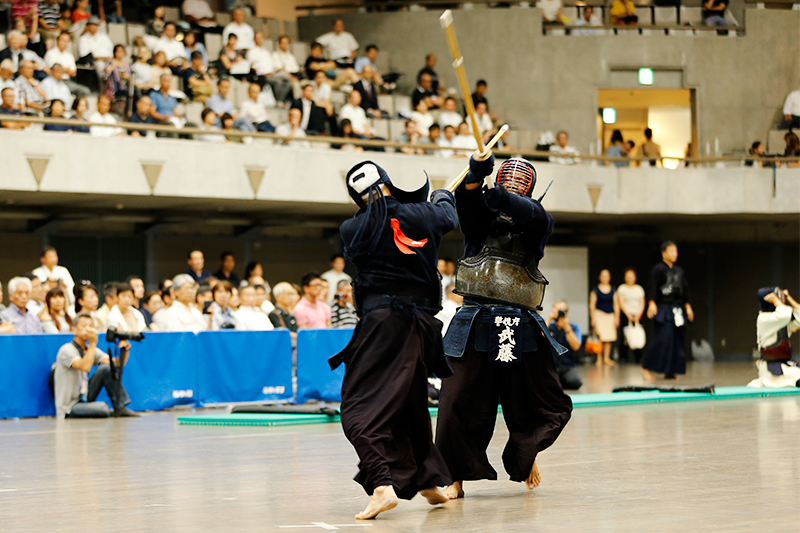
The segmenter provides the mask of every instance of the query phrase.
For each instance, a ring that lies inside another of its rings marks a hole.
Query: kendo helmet
[[[531,197],[537,178],[536,170],[530,162],[520,157],[515,157],[505,161],[497,172],[496,183],[503,186],[508,192],[523,196]]]
[[[415,203],[428,200],[429,191],[429,183],[426,177],[424,185],[415,191],[405,191],[394,185],[386,172],[383,168],[371,161],[364,161],[351,168],[346,177],[346,183],[349,195],[359,207],[365,207],[370,193],[380,195],[379,188],[385,184],[392,196],[402,203]]]

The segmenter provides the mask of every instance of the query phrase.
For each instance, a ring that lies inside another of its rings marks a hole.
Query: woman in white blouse
[[[615,294],[617,301],[615,308],[619,314],[618,319],[620,330],[620,337],[622,341],[618,344],[619,356],[620,361],[632,360],[638,364],[641,362],[642,354],[643,349],[634,350],[630,350],[625,340],[624,329],[629,324],[639,323],[644,313],[646,298],[644,289],[636,283],[637,279],[635,271],[632,268],[625,271],[625,283],[619,286]]]

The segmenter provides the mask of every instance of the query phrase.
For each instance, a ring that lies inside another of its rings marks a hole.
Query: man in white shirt
[[[350,32],[344,31],[344,22],[340,19],[336,19],[333,24],[333,31],[324,34],[315,40],[325,47],[329,59],[335,61],[341,65],[346,64],[351,66],[354,61],[359,44]]]
[[[264,106],[259,101],[259,96],[261,92],[260,85],[253,83],[249,86],[248,93],[248,99],[241,104],[240,115],[252,122],[256,129],[263,132],[274,132],[275,128],[269,121],[269,116]]]
[[[339,282],[342,281],[352,282],[351,276],[344,272],[345,262],[343,255],[338,253],[331,256],[331,269],[321,275],[322,279],[328,282],[329,287],[338,287]],[[336,294],[336,290],[330,290],[326,302],[329,305],[333,305]]]
[[[365,110],[360,106],[361,100],[361,96],[358,91],[354,90],[350,93],[347,103],[341,108],[339,114],[339,120],[349,119],[351,123],[353,131],[357,134],[369,137],[373,137]]]
[[[551,145],[549,150],[551,153],[560,154],[579,155],[579,151],[575,148],[568,145],[569,136],[565,131],[560,131],[556,138],[557,144]],[[552,162],[565,165],[582,164],[580,158],[576,157],[554,157],[552,156],[548,159]]]
[[[782,129],[796,128],[800,127],[800,89],[796,89],[788,94],[783,107],[784,121],[781,126]]]
[[[592,6],[585,6],[583,9],[582,15],[578,20],[573,23],[576,26],[582,26],[586,27],[595,26],[602,26],[602,21],[594,13]],[[595,29],[573,29],[571,32],[572,35],[590,36],[599,34],[599,30]]]
[[[475,106],[476,114],[476,121],[478,125],[479,132],[483,135],[488,131],[492,131],[494,127],[493,122],[488,112],[487,107],[485,102],[480,102]],[[472,129],[472,125],[471,120],[467,122],[471,133]]]
[[[263,46],[265,40],[262,32],[256,32],[254,36],[254,46],[249,49],[246,57],[251,65],[251,69],[256,75],[264,77],[271,88],[274,96],[277,101],[286,102],[292,100],[292,83],[288,75],[281,75],[278,71],[272,52],[266,50]]]
[[[300,67],[295,57],[290,51],[290,38],[286,34],[279,37],[278,46],[278,50],[273,53],[273,57],[277,72],[287,76],[294,82],[300,81],[298,77],[300,71]]]
[[[190,22],[204,28],[212,28],[218,26],[214,18],[214,13],[207,0],[184,0],[182,4],[182,10],[185,18]]]
[[[77,75],[77,69],[75,59],[71,49],[71,37],[68,32],[61,33],[56,41],[56,45],[47,52],[44,57],[44,61],[47,68],[52,69],[54,64],[60,64],[63,69],[63,74],[61,78],[68,87],[72,93],[78,96],[89,96],[90,90],[86,87],[71,80]]]
[[[187,274],[179,274],[173,280],[173,287],[175,299],[170,307],[165,312],[165,322],[164,320],[165,331],[189,331],[197,333],[208,328],[208,321],[204,319],[203,314],[195,307],[195,299],[197,291],[197,286],[193,278]]]
[[[445,99],[444,106],[444,111],[440,114],[438,122],[442,129],[449,125],[457,128],[465,120],[456,110],[457,106],[455,98],[449,97]]]
[[[113,125],[117,123],[116,118],[109,113],[111,104],[110,99],[104,94],[99,96],[97,104],[97,111],[91,114],[88,118],[89,122],[102,123]],[[123,129],[114,127],[90,126],[90,135],[97,137],[111,137],[125,134]]]
[[[261,308],[256,305],[256,292],[253,286],[248,285],[240,289],[240,306],[234,313],[237,323],[237,329],[248,331],[262,331],[275,329],[267,314]]]
[[[165,53],[168,66],[172,68],[180,68],[185,60],[185,48],[183,44],[176,39],[177,30],[175,23],[167,22],[161,37],[154,48],[154,53],[161,51]]]
[[[243,9],[237,7],[232,14],[232,22],[225,26],[223,33],[223,43],[228,42],[228,36],[232,33],[237,36],[237,40],[235,50],[242,50],[246,51],[257,45],[254,41],[254,31],[252,27],[245,22],[245,14]]]
[[[95,61],[95,68],[102,72],[107,62],[112,60],[113,56],[113,49],[114,45],[109,37],[105,32],[99,31],[99,25],[100,21],[97,17],[93,16],[88,19],[85,27],[86,31],[79,40],[78,47],[78,54],[81,59],[91,54]]]
[[[288,117],[288,123],[279,125],[275,131],[277,135],[300,138],[305,138],[306,134],[300,126],[301,116],[301,110],[295,108],[289,110]],[[278,141],[282,144],[288,145],[293,148],[310,148],[310,143],[307,141],[293,141]]]
[[[51,246],[46,246],[43,250],[40,260],[42,264],[31,272],[43,283],[47,282],[50,279],[60,279],[66,289],[66,295],[67,299],[70,304],[74,303],[74,292],[75,283],[68,269],[62,266],[58,265],[59,259],[58,254],[55,248]]]
[[[468,124],[466,122],[462,122],[459,126],[457,133],[452,140],[452,144],[453,148],[460,149],[455,151],[455,157],[469,157],[470,153],[478,149],[477,141],[474,136],[470,131]]]
[[[51,75],[46,78],[40,83],[45,92],[47,101],[60,100],[64,103],[65,108],[69,109],[72,105],[74,99],[71,93],[70,89],[62,79],[64,69],[60,64],[56,63],[51,67]]]
[[[564,21],[561,14],[561,10],[562,4],[561,0],[540,0],[536,3],[536,7],[540,8],[542,12],[542,16],[544,24],[554,24],[563,25]]]

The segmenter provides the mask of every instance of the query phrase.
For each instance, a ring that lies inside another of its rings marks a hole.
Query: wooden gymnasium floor
[[[467,498],[432,509],[419,497],[365,523],[352,519],[368,500],[353,480],[357,459],[337,424],[267,428],[177,426],[178,411],[146,414],[142,419],[56,421],[51,418],[0,421],[0,531],[160,532],[229,531],[310,531],[339,530],[368,533],[429,531],[644,532],[704,531],[745,532],[799,532],[800,523],[800,398],[783,398],[578,409],[556,445],[540,456],[543,484],[532,492],[503,478],[500,456],[507,432],[500,417],[490,451],[501,481],[466,483]],[[681,384],[744,385],[755,373],[751,363],[719,363],[693,366]],[[624,366],[600,371],[586,366],[586,392],[607,392],[615,383],[636,383],[638,368]]]

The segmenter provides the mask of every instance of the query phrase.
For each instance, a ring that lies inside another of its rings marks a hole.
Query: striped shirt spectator
[[[331,307],[331,317],[332,327],[337,328],[354,328],[358,322],[358,317],[352,304],[348,304],[342,305],[337,302]]]
[[[60,6],[58,1],[50,1],[40,0],[38,4],[38,13],[40,20],[43,20],[48,27],[56,29],[60,18]]]

